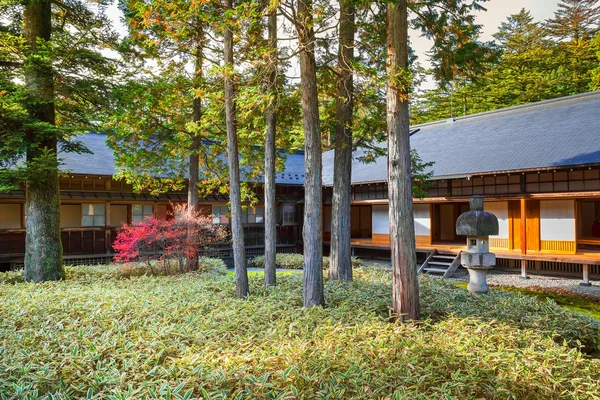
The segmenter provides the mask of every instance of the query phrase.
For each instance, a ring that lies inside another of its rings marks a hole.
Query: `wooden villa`
[[[413,200],[417,250],[425,257],[442,255],[451,263],[450,258],[465,248],[465,238],[456,235],[455,224],[459,215],[467,210],[469,195],[485,195],[485,209],[499,217],[500,234],[490,238],[490,245],[498,258],[498,267],[519,268],[524,277],[528,273],[545,273],[583,276],[586,283],[590,276],[600,277],[600,91],[583,94],[411,127],[411,145],[425,162],[433,161],[433,178],[426,198]],[[352,174],[352,205],[351,224],[353,249],[357,255],[389,255],[389,231],[387,181],[387,157],[379,157],[374,163],[366,164],[357,161],[365,150],[359,149],[355,152]],[[332,184],[333,180],[333,150],[323,155],[324,211],[324,237],[326,247],[330,236]]]
[[[150,215],[165,217],[169,214],[173,205],[187,202],[187,189],[177,192],[171,192],[158,196],[153,196],[148,193],[134,193],[133,187],[122,180],[116,180],[112,177],[116,172],[112,150],[107,146],[105,134],[86,134],[79,138],[93,154],[80,154],[68,153],[60,155],[65,164],[64,169],[70,171],[69,178],[60,178],[61,202],[61,237],[66,264],[100,264],[110,262],[113,256],[112,244],[116,236],[117,229],[125,223],[135,223]],[[299,153],[287,155],[285,172],[276,175],[277,191],[276,197],[279,219],[277,227],[278,252],[296,252],[301,230],[301,203],[303,199],[304,153]],[[25,249],[25,190],[19,190],[8,193],[0,193],[0,271],[22,267]],[[264,209],[261,202],[244,210],[243,217],[247,256],[262,254],[264,250]],[[202,213],[214,216],[214,223],[228,224],[227,196],[217,194],[200,199]],[[227,259],[232,257],[231,248],[218,248],[217,255]],[[259,200],[263,197],[261,184],[257,184],[256,189]]]
[[[522,274],[533,273],[561,274],[588,277],[600,277],[600,91],[583,94],[412,127],[411,145],[425,162],[434,162],[427,198],[413,200],[417,251],[434,264],[449,264],[465,246],[465,238],[455,235],[455,223],[459,215],[468,209],[469,195],[485,195],[485,209],[499,217],[500,233],[489,240],[498,258],[498,267],[520,269]],[[86,134],[81,139],[94,154],[67,154],[61,155],[71,176],[60,180],[61,196],[62,240],[66,262],[74,264],[105,263],[112,258],[112,244],[117,229],[124,223],[134,223],[151,214],[162,216],[167,215],[171,203],[186,202],[187,192],[169,193],[156,197],[148,193],[136,194],[130,185],[112,178],[116,171],[113,155],[103,134]],[[389,256],[389,231],[387,181],[387,157],[380,157],[367,165],[357,160],[366,150],[357,149],[352,174],[352,206],[351,223],[353,252],[365,256]],[[278,250],[282,252],[300,251],[304,171],[304,155],[300,152],[287,156],[285,171],[277,174],[278,225]],[[4,270],[22,265],[25,242],[24,189],[0,194],[0,267]],[[248,256],[262,254],[264,247],[263,207],[261,203],[244,211],[245,237]],[[330,237],[332,184],[333,180],[333,150],[323,154],[323,238],[326,252]],[[227,224],[227,198],[220,194],[201,199],[203,212],[214,216],[214,222]],[[231,250],[223,247],[218,254],[226,258],[231,256]],[[261,184],[256,183],[257,195],[262,198]]]

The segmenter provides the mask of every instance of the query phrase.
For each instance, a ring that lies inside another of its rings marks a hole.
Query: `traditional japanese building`
[[[66,264],[95,264],[111,262],[113,254],[112,244],[116,236],[117,229],[125,223],[135,223],[150,215],[166,217],[174,204],[187,202],[187,189],[156,196],[146,193],[135,193],[132,186],[121,180],[113,179],[116,169],[112,150],[107,146],[105,134],[89,133],[78,138],[93,154],[60,153],[64,163],[63,170],[69,171],[69,176],[60,178],[61,212],[61,237]],[[278,252],[295,252],[300,238],[301,202],[303,198],[304,168],[304,157],[302,152],[286,155],[285,171],[276,175],[278,221],[277,228]],[[25,249],[25,190],[18,190],[8,193],[0,193],[0,271],[22,266]],[[264,213],[262,187],[259,181],[255,186],[259,203],[242,211],[247,256],[262,254],[264,250]],[[201,212],[207,215],[214,215],[214,223],[228,224],[227,196],[215,194],[199,200]],[[230,247],[220,248],[217,254],[224,258],[232,257]]]
[[[458,216],[468,209],[469,196],[485,195],[485,209],[498,216],[499,234],[490,238],[490,246],[497,255],[499,268],[521,268],[522,273],[532,272],[600,277],[600,95],[599,91],[411,127],[411,146],[425,162],[433,162],[433,175],[425,198],[413,200],[417,248],[422,257],[432,264],[446,264],[431,258],[436,256],[450,260],[465,248],[465,238],[456,234],[455,225]],[[61,197],[62,239],[66,263],[104,263],[112,258],[112,243],[117,229],[124,223],[134,223],[151,214],[162,216],[167,215],[171,203],[186,202],[186,191],[155,196],[135,193],[130,185],[113,177],[116,171],[113,155],[103,134],[86,134],[81,139],[94,154],[65,154],[61,156],[70,175],[60,181]],[[387,180],[387,157],[380,157],[368,165],[359,161],[364,149],[355,151],[352,169],[352,209],[351,213],[352,247],[358,256],[389,256],[389,230]],[[279,252],[301,251],[301,224],[304,176],[304,154],[300,152],[287,156],[285,170],[277,174],[278,240]],[[22,264],[25,242],[25,192],[19,190],[9,193],[0,193],[0,266],[5,269]],[[263,207],[259,204],[244,211],[244,229],[248,255],[262,254],[264,246]],[[325,251],[329,247],[333,174],[333,150],[323,154],[323,232]],[[214,222],[227,224],[227,197],[216,194],[200,200],[204,213],[214,215]],[[229,257],[231,250],[225,247],[219,251],[222,257]],[[258,198],[262,198],[262,189],[259,181],[256,186]]]
[[[432,251],[452,255],[465,248],[465,238],[457,235],[455,229],[457,217],[468,209],[470,195],[485,195],[485,209],[498,217],[500,228],[499,234],[490,238],[490,246],[498,256],[499,266],[533,272],[600,275],[600,91],[472,115],[411,127],[411,146],[425,162],[435,162],[431,168],[433,175],[427,197],[413,200],[417,250],[430,256]],[[364,164],[358,160],[365,150],[359,148],[354,154],[352,169],[352,212],[351,216],[352,244],[356,254],[376,255],[389,248],[389,229],[387,183],[387,157],[378,157],[374,163]],[[324,236],[326,243],[330,234],[334,151],[323,154],[324,212]]]

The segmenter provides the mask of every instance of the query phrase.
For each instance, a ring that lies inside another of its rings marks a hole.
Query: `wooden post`
[[[20,205],[21,219],[21,229],[25,229],[26,225],[25,211],[26,211],[25,203],[21,203]]]
[[[587,264],[583,264],[583,280],[584,281],[580,282],[580,286],[591,286],[591,282],[589,280],[589,265]]]
[[[528,279],[527,272],[527,261],[526,259],[522,259],[521,262],[521,274],[520,279]]]
[[[520,209],[521,217],[520,221],[521,243],[521,254],[524,254],[523,255],[527,253],[527,243],[526,220],[526,203],[524,198],[520,198]]]
[[[105,209],[105,254],[107,254],[111,253],[111,228],[110,230],[111,223],[110,225],[111,219],[111,207],[110,209],[111,204],[110,202],[106,202]]]

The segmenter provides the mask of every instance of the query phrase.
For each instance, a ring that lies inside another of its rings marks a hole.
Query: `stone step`
[[[423,269],[424,271],[429,272],[442,273],[442,274],[446,272],[446,270],[445,269],[435,268],[431,268],[427,267]]]
[[[449,267],[452,263],[436,261],[429,261],[428,264],[433,265],[437,265]]]

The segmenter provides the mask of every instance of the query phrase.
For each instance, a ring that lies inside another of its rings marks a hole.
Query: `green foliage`
[[[280,73],[281,87],[274,100],[266,92],[263,83],[267,52],[261,22],[267,2],[238,2],[234,10],[223,11],[221,1],[152,1],[124,0],[119,3],[129,30],[127,54],[136,54],[137,72],[113,91],[112,99],[114,104],[112,119],[107,127],[110,131],[110,145],[114,152],[119,168],[117,176],[133,184],[136,191],[148,190],[155,194],[184,189],[189,157],[197,154],[201,170],[200,185],[201,196],[217,193],[228,194],[228,173],[225,157],[225,127],[223,81],[226,74],[233,74],[236,87],[237,134],[244,180],[251,181],[262,175],[263,157],[260,147],[264,140],[266,105],[272,100],[278,105],[278,146],[292,152],[302,146],[303,141],[297,116],[299,112],[299,96],[295,87],[285,84],[284,73]],[[222,64],[222,31],[225,24],[231,24],[235,37],[235,65],[243,65],[244,73],[226,68]],[[254,194],[250,185],[242,183],[242,194],[245,199],[254,200]],[[199,150],[192,150],[192,141],[195,137],[202,140]],[[282,170],[285,154],[278,153],[278,170]]]
[[[450,87],[441,86],[436,89],[426,92],[413,101],[411,113],[412,124],[427,122],[554,98],[585,92],[598,87],[595,72],[600,66],[598,55],[598,44],[592,40],[597,30],[600,13],[597,0],[566,0],[561,2],[554,18],[544,22],[535,21],[528,10],[522,8],[519,13],[511,15],[502,23],[494,36],[496,48],[500,51],[500,56],[496,61],[493,57],[483,63],[477,73],[467,75],[456,74]]]
[[[85,148],[74,140],[74,134],[94,130],[105,113],[111,85],[119,65],[118,61],[104,55],[103,50],[116,48],[118,38],[112,30],[109,18],[103,13],[104,1],[98,1],[97,7],[89,7],[86,1],[52,2],[52,36],[50,41],[39,39],[35,49],[28,47],[23,34],[23,13],[24,3],[10,0],[1,0],[0,13],[3,17],[0,21],[0,191],[8,191],[16,188],[24,180],[38,176],[40,169],[55,170],[61,165],[56,159],[55,149],[46,145],[58,140],[60,150],[67,152],[87,152]],[[33,71],[43,71],[45,78],[52,82],[53,92],[43,98],[36,90],[35,86],[28,86],[28,78]],[[43,117],[35,111],[41,108],[55,110],[45,113]],[[19,163],[28,154],[32,156],[24,163]]]
[[[600,90],[600,33],[595,36],[595,37],[592,43],[592,47],[596,54],[598,62],[598,66],[592,71],[592,81],[590,84],[590,90]]]
[[[303,269],[303,265],[304,259],[302,254],[288,254],[278,253],[276,256],[276,268],[287,269]],[[265,256],[258,256],[248,260],[248,267],[260,268],[264,268],[265,260]],[[352,264],[353,268],[359,268],[364,266],[364,262],[360,259],[352,256]],[[329,257],[323,257],[323,268],[328,270],[330,261]]]
[[[206,272],[224,275],[226,273],[227,267],[225,263],[222,259],[210,257],[199,257],[199,267],[198,272]]]
[[[175,276],[181,274],[180,269],[173,266],[177,264],[177,260],[152,260],[147,262],[121,263],[113,264],[121,277],[128,278],[142,276]],[[204,257],[199,257],[198,262],[198,270],[195,272],[202,273],[225,274],[227,269],[226,265],[223,260],[218,258]]]
[[[388,321],[391,285],[391,273],[378,268],[356,269],[354,283],[326,283],[327,308],[302,309],[302,275],[281,276],[276,288],[265,288],[261,276],[251,276],[251,296],[245,301],[236,301],[234,276],[188,274],[176,277],[140,277],[129,279],[99,277],[95,280],[69,280],[57,283],[0,285],[0,394],[9,398],[35,398],[48,395],[64,398],[246,398],[496,398],[593,398],[600,390],[600,359],[589,359],[567,343],[597,343],[600,333],[597,323],[550,303],[514,293],[493,290],[489,296],[476,297],[448,282],[421,277],[421,290],[424,321],[417,324],[393,324]]]
[[[98,265],[87,265],[83,266],[65,266],[65,276],[66,280],[87,281],[95,281],[105,279],[112,279],[120,277],[118,269],[112,266]],[[24,282],[23,271],[21,270],[16,270],[3,273],[0,273],[0,284],[15,284]]]

